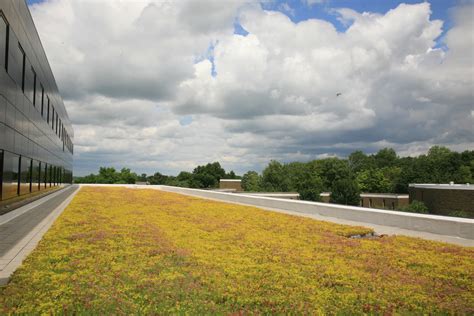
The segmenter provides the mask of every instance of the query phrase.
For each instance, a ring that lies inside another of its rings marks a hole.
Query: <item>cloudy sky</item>
[[[165,1],[143,0],[29,0],[30,8],[75,130],[75,175],[82,175],[96,171],[99,166],[128,167],[138,172],[175,174],[182,170],[192,170],[195,165],[218,160],[228,170],[232,169],[240,173],[253,169],[259,171],[272,159],[283,161],[301,161],[330,156],[344,156],[357,149],[370,153],[384,147],[393,147],[402,155],[414,155],[425,152],[433,144],[445,145],[457,150],[474,149],[474,2],[442,0],[427,2],[312,0],[273,1],[217,0]]]

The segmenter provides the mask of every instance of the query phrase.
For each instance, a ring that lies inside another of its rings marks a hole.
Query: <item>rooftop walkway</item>
[[[24,259],[35,247],[45,233],[69,203],[79,188],[76,184],[53,193],[1,216],[0,217],[0,285],[5,284],[11,275],[21,263]]]

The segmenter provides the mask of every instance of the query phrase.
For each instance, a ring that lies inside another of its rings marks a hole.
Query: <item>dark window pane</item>
[[[30,159],[26,157],[21,157],[20,162],[21,162],[20,177],[20,195],[30,193],[31,177],[31,159]]]
[[[8,152],[4,151],[3,166],[3,174],[2,197],[3,200],[17,196],[18,188],[18,180],[19,160],[19,156]]]
[[[48,180],[48,164],[44,163],[43,172],[43,182],[44,188],[47,188]]]
[[[31,191],[34,192],[39,190],[41,180],[40,173],[40,162],[36,160],[33,160],[32,171],[32,180]]]
[[[21,62],[20,60],[21,66],[21,86],[24,93],[25,91],[25,87],[26,71],[26,59],[25,54],[20,44],[18,44],[18,49],[20,50],[21,56]]]
[[[50,116],[50,101],[48,96],[47,98],[47,123],[49,126]]]
[[[9,34],[9,38],[8,65],[8,72],[15,82],[21,87],[22,85],[22,76],[23,58],[23,54],[19,47],[17,38],[14,33],[10,30]]]
[[[48,175],[48,184],[50,188],[52,186],[53,176],[53,168],[50,164],[49,166]]]
[[[7,33],[8,31],[6,22],[0,14],[0,65],[5,66],[7,50]]]
[[[33,87],[32,94],[33,92],[32,100],[34,106],[36,106],[37,102],[36,94],[37,86],[37,77],[36,73],[35,73],[33,68],[31,68],[31,71],[33,75]]]
[[[36,74],[34,72],[28,59],[25,59],[25,78],[24,93],[28,100],[33,103],[34,99],[34,90],[35,78]]]
[[[41,92],[40,90],[41,96],[41,116],[44,117],[44,100],[45,102],[44,95],[44,89],[42,85],[40,83]]]

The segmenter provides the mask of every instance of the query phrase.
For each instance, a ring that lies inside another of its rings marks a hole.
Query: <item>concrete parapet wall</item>
[[[289,200],[241,194],[226,193],[213,191],[167,186],[147,186],[146,188],[155,187],[164,191],[179,193],[192,196],[221,200],[222,201],[240,203],[263,207],[279,209],[308,214],[313,214],[372,224],[396,227],[411,230],[470,239],[474,239],[474,219],[457,218],[451,217],[382,210],[368,208],[322,203],[305,201]]]

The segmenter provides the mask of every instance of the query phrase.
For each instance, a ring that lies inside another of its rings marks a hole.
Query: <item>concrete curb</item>
[[[0,286],[7,284],[14,271],[21,265],[23,261],[36,247],[43,236],[49,229],[55,221],[68,205],[79,191],[79,187],[57,207],[32,230],[4,255],[0,259]],[[32,209],[32,206],[27,205],[21,208],[15,217],[19,216]],[[57,195],[51,194],[41,199],[34,202],[39,202],[34,205],[36,206],[46,199],[50,199]],[[68,187],[69,190],[74,190],[74,188]],[[62,189],[61,192],[65,192]],[[9,218],[9,220],[14,218]]]

